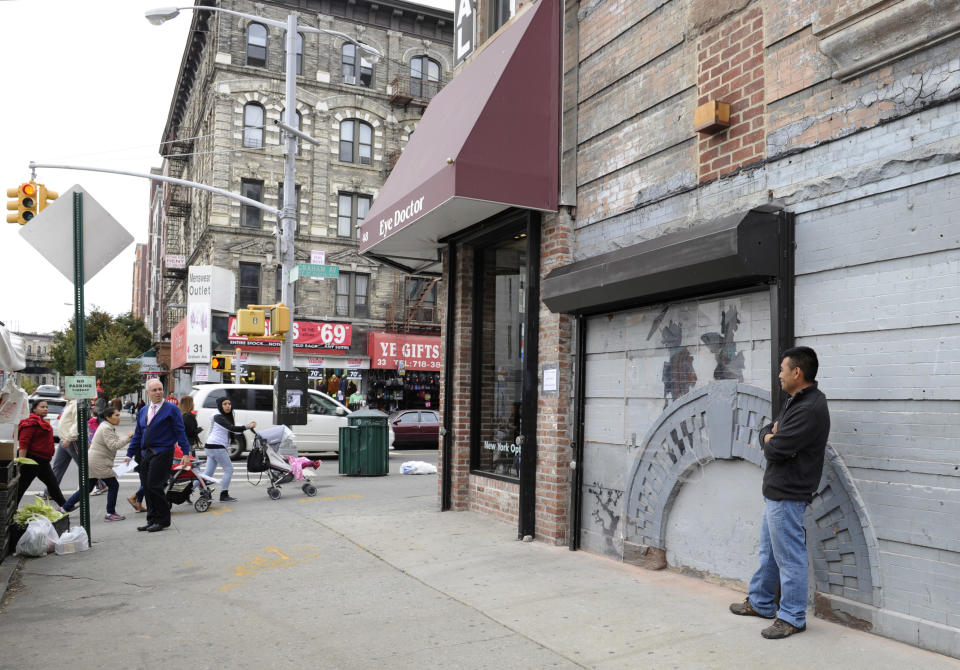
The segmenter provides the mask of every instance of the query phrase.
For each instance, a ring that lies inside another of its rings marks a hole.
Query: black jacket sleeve
[[[224,415],[218,414],[213,417],[213,421],[229,432],[235,434],[240,434],[244,433],[246,429],[246,425],[237,426],[229,422]]]

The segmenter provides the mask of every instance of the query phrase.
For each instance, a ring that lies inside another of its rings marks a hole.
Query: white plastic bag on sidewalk
[[[41,557],[54,550],[58,537],[51,521],[44,516],[36,515],[31,517],[25,531],[19,540],[16,547],[16,554],[24,556]]]
[[[400,470],[401,474],[437,474],[438,470],[435,466],[429,463],[421,461],[409,461],[401,464]]]
[[[81,526],[73,526],[67,531],[63,533],[55,543],[55,551],[59,555],[72,553],[89,550],[89,540],[85,528]]]

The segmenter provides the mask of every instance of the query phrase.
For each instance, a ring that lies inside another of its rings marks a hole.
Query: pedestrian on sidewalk
[[[151,402],[138,413],[135,431],[127,449],[126,462],[136,456],[140,467],[140,479],[144,489],[147,508],[147,524],[137,527],[138,531],[158,532],[170,526],[170,507],[165,498],[165,487],[171,472],[175,444],[183,444],[184,464],[190,462],[190,447],[185,432],[181,413],[177,407],[163,400],[163,384],[157,379],[149,379],[144,389]]]
[[[200,445],[199,434],[203,429],[198,424],[194,407],[194,401],[192,396],[188,395],[183,395],[180,400],[180,406],[186,434],[190,442],[190,448],[195,452]]]
[[[48,412],[48,402],[42,399],[35,399],[31,404],[31,414],[18,424],[19,456],[29,458],[35,461],[35,465],[25,464],[21,467],[17,501],[17,505],[34,479],[39,478],[47,487],[50,497],[61,506],[66,502],[51,468],[51,460],[54,455],[53,429],[44,418]]]
[[[67,403],[61,416],[57,433],[60,439],[59,445],[57,445],[51,464],[51,469],[58,484],[61,482],[71,460],[76,463],[79,471],[79,457],[77,449],[78,432],[77,419],[77,399],[72,399]],[[43,498],[49,498],[49,493],[45,487],[43,494]]]
[[[820,482],[830,425],[826,396],[819,390],[815,379],[818,369],[818,357],[810,347],[795,347],[784,352],[779,373],[780,386],[789,396],[775,421],[763,427],[758,435],[767,462],[763,477],[762,492],[765,499],[759,550],[760,566],[750,581],[748,597],[741,603],[730,604],[730,610],[738,615],[775,619],[774,623],[760,633],[766,639],[780,639],[804,631],[807,600],[808,570],[804,514]]]
[[[228,493],[233,470],[232,462],[227,451],[227,447],[233,436],[242,434],[247,428],[255,428],[256,423],[252,421],[245,426],[236,426],[234,420],[230,398],[220,398],[218,402],[218,414],[214,415],[211,425],[210,435],[205,446],[205,450],[207,461],[204,476],[211,477],[219,466],[223,468],[223,477],[220,498],[220,502],[232,502],[237,500]]]
[[[110,405],[105,411],[104,421],[100,423],[91,443],[88,453],[89,474],[88,485],[91,491],[100,479],[107,486],[107,496],[105,521],[119,521],[126,518],[122,515],[117,514],[116,505],[119,489],[119,483],[113,468],[117,451],[128,443],[133,435],[132,431],[123,437],[115,430],[120,421],[120,411]],[[72,512],[80,497],[79,489],[66,503],[63,507],[66,512]]]

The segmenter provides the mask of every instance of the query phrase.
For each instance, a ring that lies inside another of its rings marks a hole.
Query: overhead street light
[[[282,271],[281,282],[281,303],[285,304],[293,315],[295,308],[295,289],[291,291],[290,274],[295,265],[296,197],[295,163],[298,137],[311,141],[317,141],[298,130],[294,132],[296,124],[296,41],[298,33],[325,34],[341,38],[354,44],[366,54],[366,59],[375,64],[382,55],[378,50],[339,31],[298,25],[296,13],[289,13],[285,22],[223,8],[222,7],[195,6],[157,8],[144,13],[150,24],[159,25],[178,16],[181,10],[207,11],[224,13],[285,30],[286,57],[285,62],[285,105],[283,123],[285,152],[283,194],[284,207],[280,211],[280,225],[277,231],[277,244]],[[286,333],[281,344],[280,361],[280,371],[293,371],[293,331]]]

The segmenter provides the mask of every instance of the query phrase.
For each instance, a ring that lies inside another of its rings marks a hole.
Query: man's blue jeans
[[[749,588],[749,601],[756,611],[765,616],[775,616],[797,627],[805,626],[808,580],[808,560],[804,524],[804,514],[808,503],[800,501],[776,501],[765,499],[765,503],[759,550],[760,567],[752,577]],[[780,595],[779,613],[776,607],[776,597],[779,589]]]

